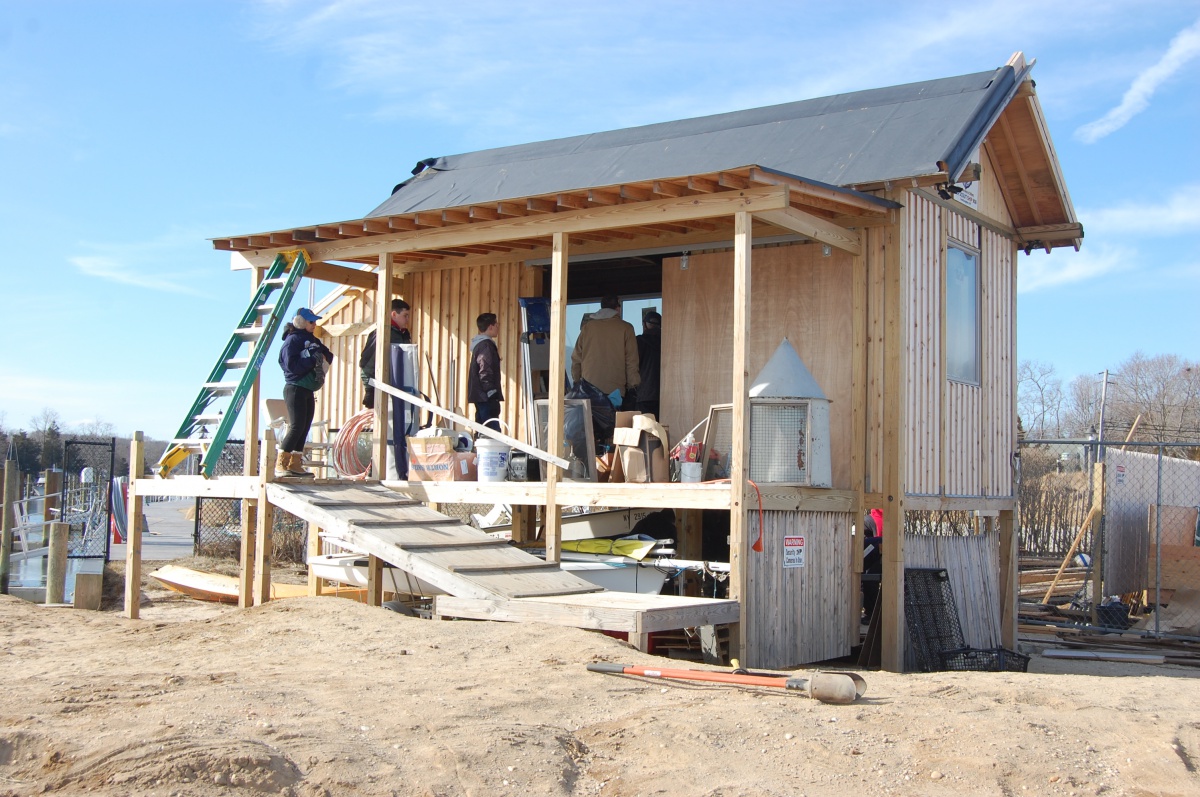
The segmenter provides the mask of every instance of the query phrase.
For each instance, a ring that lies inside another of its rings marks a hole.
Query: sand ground
[[[868,693],[853,705],[826,705],[791,692],[592,674],[584,666],[595,661],[667,664],[598,633],[545,626],[417,619],[332,598],[287,600],[246,611],[174,597],[148,585],[140,621],[126,621],[118,613],[47,609],[0,595],[0,794],[195,795],[254,794],[311,795],[704,795],[712,797],[823,795],[1200,795],[1200,669],[1058,661],[1034,657],[1029,673],[866,674]]]

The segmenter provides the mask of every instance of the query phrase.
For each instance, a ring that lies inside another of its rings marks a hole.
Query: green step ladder
[[[165,478],[190,455],[197,454],[201,457],[201,472],[206,477],[211,477],[235,422],[260,370],[262,364],[296,290],[308,266],[307,254],[302,249],[279,253],[266,273],[245,313],[238,324],[174,438],[158,462],[158,474]],[[227,374],[241,370],[241,377],[235,381],[227,381]],[[242,346],[249,346],[249,355],[242,355]],[[221,406],[227,396],[228,404]]]

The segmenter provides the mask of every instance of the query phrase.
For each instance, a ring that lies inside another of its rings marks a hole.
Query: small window
[[[947,377],[952,380],[974,384],[980,384],[979,279],[979,258],[976,252],[951,244],[947,251],[946,294],[946,327]]]

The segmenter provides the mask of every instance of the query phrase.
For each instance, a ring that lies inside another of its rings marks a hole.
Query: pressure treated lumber
[[[124,613],[127,619],[138,619],[140,615],[140,587],[142,556],[142,509],[143,501],[137,486],[144,474],[144,448],[143,433],[137,430],[131,439],[129,485],[127,502],[126,557],[124,602]]]

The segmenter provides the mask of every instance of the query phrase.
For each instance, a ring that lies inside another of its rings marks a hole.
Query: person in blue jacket
[[[323,385],[328,366],[333,361],[333,352],[313,335],[320,316],[308,308],[301,308],[284,329],[279,360],[285,379],[284,398],[288,416],[288,430],[280,444],[276,465],[277,472],[283,476],[312,476],[303,468],[303,449],[315,414],[315,392]]]

